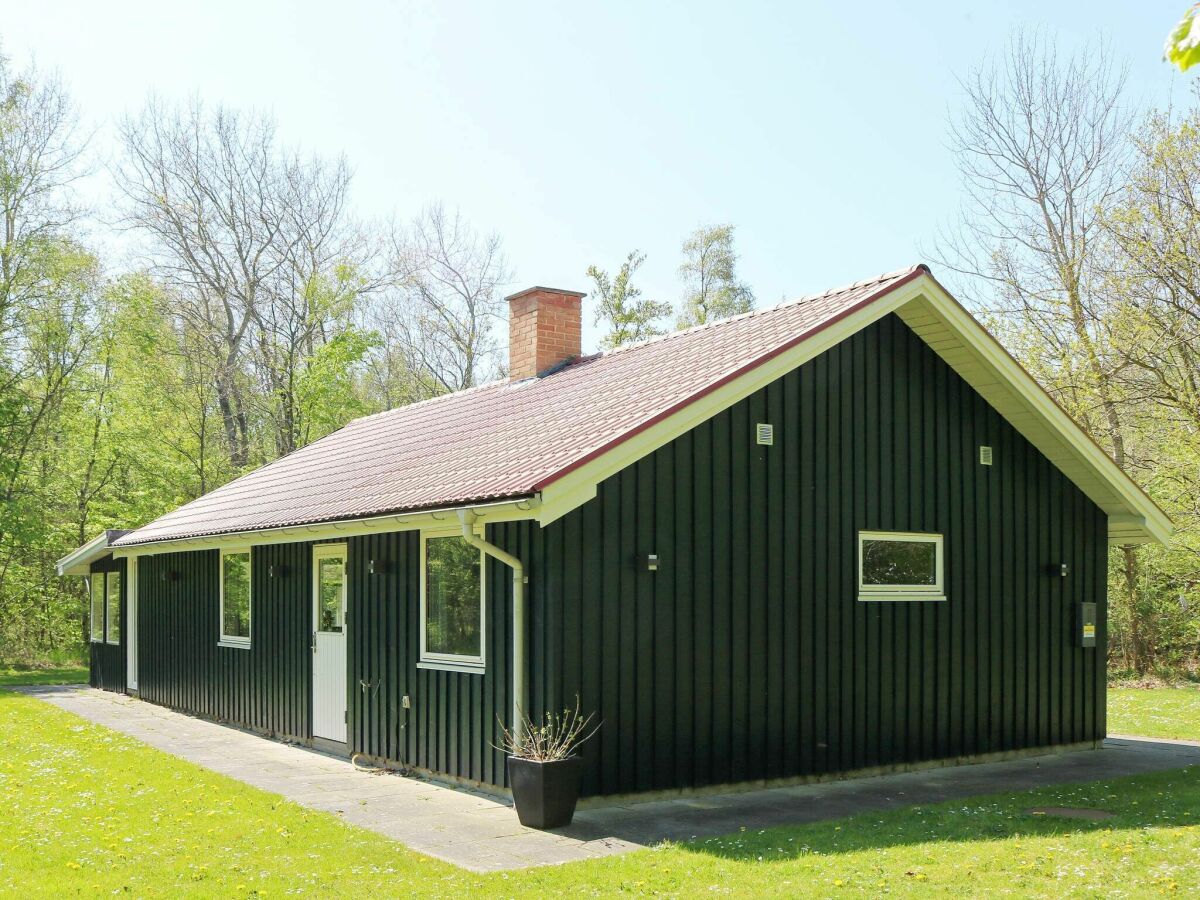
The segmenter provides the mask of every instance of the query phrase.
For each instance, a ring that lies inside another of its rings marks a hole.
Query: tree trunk
[[[1138,604],[1137,578],[1138,574],[1138,564],[1135,547],[1131,545],[1123,545],[1120,549],[1123,556],[1123,567],[1124,593],[1129,612],[1130,650],[1130,665],[1138,676],[1143,676],[1148,668],[1148,660],[1144,645],[1144,637]]]

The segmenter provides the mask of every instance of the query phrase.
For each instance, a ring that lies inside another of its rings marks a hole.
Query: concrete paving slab
[[[629,852],[663,842],[706,838],[751,829],[832,819],[859,813],[1057,784],[1077,783],[1200,765],[1200,742],[1154,740],[1114,735],[1102,749],[806,785],[782,786],[742,792],[703,794],[649,802],[630,801],[580,810],[570,827],[547,833],[521,827],[509,803],[480,792],[453,788],[429,781],[356,768],[347,760],[293,744],[277,742],[120,695],[80,686],[40,686],[21,689],[27,694],[220,773],[401,842],[415,850],[482,873],[577,861]]]

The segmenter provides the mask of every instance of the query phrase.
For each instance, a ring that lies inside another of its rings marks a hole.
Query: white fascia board
[[[103,532],[97,537],[73,551],[57,561],[56,566],[57,573],[60,577],[71,575],[89,575],[91,563],[109,553],[107,532]]]
[[[113,547],[114,558],[132,558],[174,552],[220,549],[232,546],[260,545],[314,541],[336,540],[371,534],[427,529],[443,526],[458,531],[457,509],[471,509],[477,513],[476,528],[481,529],[488,523],[534,519],[540,502],[537,495],[517,500],[466,504],[427,511],[350,520],[332,523],[290,526],[244,531],[219,535],[151,542]]]
[[[542,503],[537,512],[537,519],[543,527],[594,497],[599,483],[767,385],[919,296],[930,279],[923,275],[882,296],[789,349],[712,391],[543,488],[541,493]]]
[[[942,322],[960,342],[960,347],[934,348],[938,353],[952,358],[959,348],[969,351],[971,361],[948,362],[972,387],[986,397],[989,386],[999,384],[1008,390],[1020,408],[1001,409],[992,402],[997,411],[1044,454],[1097,505],[1108,510],[1110,540],[1117,543],[1168,542],[1174,528],[1169,518],[1082,428],[1068,415],[1038,383],[935,279],[925,276],[926,300]],[[1063,447],[1049,446],[1038,425],[1045,426]],[[1113,509],[1112,498],[1117,499],[1120,509]]]
[[[1109,512],[1109,539],[1117,543],[1167,542],[1173,529],[1170,520],[1127,474],[1084,432],[982,326],[928,274],[924,274],[722,386],[544,487],[536,517],[543,527],[593,498],[600,482],[894,311],[908,322],[931,316],[954,336],[952,341],[930,343],[931,347],[976,390],[987,397],[990,386],[1001,386],[1016,402],[996,411],[1043,453],[1096,504]],[[1045,439],[1048,432],[1054,445]]]

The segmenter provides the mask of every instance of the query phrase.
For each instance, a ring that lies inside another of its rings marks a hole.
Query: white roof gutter
[[[113,550],[115,557],[122,558],[163,553],[215,549],[231,545],[259,545],[345,538],[382,532],[412,530],[444,523],[460,509],[470,509],[486,515],[489,521],[508,521],[532,518],[541,498],[535,495],[518,499],[455,505],[434,509],[322,523],[302,524],[243,530],[218,534],[118,544]]]

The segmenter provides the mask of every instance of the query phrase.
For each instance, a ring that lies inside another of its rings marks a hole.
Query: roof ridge
[[[735,322],[809,302],[815,302],[834,295],[848,292],[899,278],[918,270],[929,272],[928,266],[923,263],[917,263],[907,267],[881,274],[874,277],[792,299],[782,301],[771,306],[754,309],[710,322],[692,326],[607,350],[600,351],[580,357],[580,361],[600,358],[636,350],[646,346],[697,332],[716,328]]]
[[[929,272],[928,266],[923,263],[917,263],[909,266],[872,277],[761,308],[671,332],[619,347],[581,355],[559,371],[568,371],[577,364],[628,352],[693,333],[716,328],[804,303],[817,301],[837,294],[844,293],[905,276],[918,269]],[[476,386],[444,394],[370,414],[350,420],[343,428],[394,414],[402,410],[408,411],[454,397],[461,397],[488,389],[517,385],[533,380],[529,378],[514,382],[506,379],[498,379]]]

